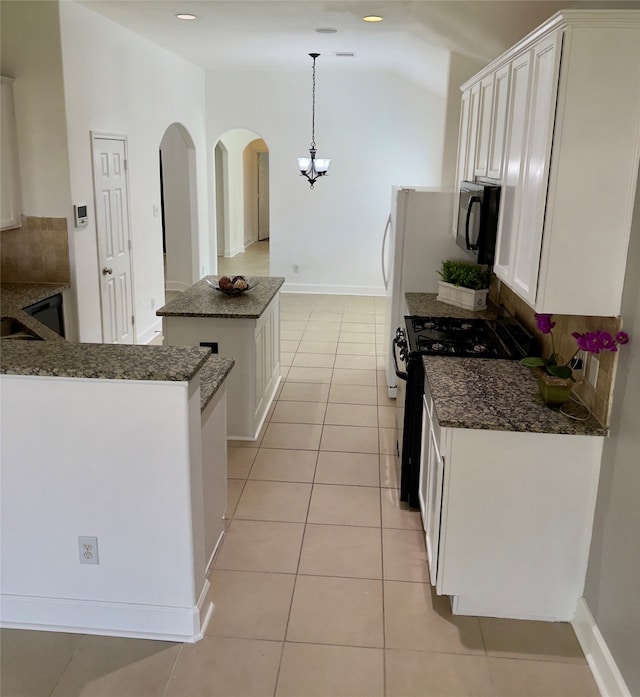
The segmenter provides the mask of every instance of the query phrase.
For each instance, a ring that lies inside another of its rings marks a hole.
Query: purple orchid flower
[[[557,324],[551,320],[551,314],[540,314],[536,313],[535,316],[536,324],[539,331],[544,334],[550,334],[552,330]]]
[[[629,340],[629,337],[627,333],[623,331],[619,331],[616,335],[615,339],[616,343],[620,344],[621,345],[627,344]]]

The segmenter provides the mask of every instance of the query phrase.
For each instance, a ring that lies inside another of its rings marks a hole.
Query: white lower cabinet
[[[424,402],[424,423],[420,483],[420,497],[431,581],[439,595],[450,595],[453,612],[457,614],[568,622],[574,617],[577,602],[583,593],[597,489],[603,437],[449,428],[441,428],[427,392]]]
[[[204,315],[178,316],[163,316],[164,345],[200,346],[212,346],[219,356],[234,359],[235,365],[227,380],[227,439],[255,440],[264,422],[280,381],[280,324],[279,295],[277,294],[258,318],[246,317],[212,317]]]

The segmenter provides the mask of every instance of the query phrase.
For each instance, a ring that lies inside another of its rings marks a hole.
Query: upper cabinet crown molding
[[[619,314],[640,158],[640,10],[595,10],[559,12],[463,85],[463,109],[469,93],[494,79],[491,129],[482,124],[483,105],[474,113],[467,108],[467,128],[459,134],[458,181],[470,174],[492,177],[503,186],[495,268],[496,275],[538,312],[564,314],[612,316]],[[508,97],[499,99],[495,80],[508,69]],[[479,141],[493,130],[497,140]],[[494,167],[488,167],[486,160],[487,147]]]
[[[1,125],[0,134],[0,169],[0,230],[17,228],[21,226],[21,197],[17,143],[17,132],[13,101],[13,87],[14,79],[2,76],[0,80],[0,121]]]

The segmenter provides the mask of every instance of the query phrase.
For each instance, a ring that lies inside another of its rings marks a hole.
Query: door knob
[[[108,267],[104,267],[102,270],[103,275],[110,275],[113,273],[113,269]]]

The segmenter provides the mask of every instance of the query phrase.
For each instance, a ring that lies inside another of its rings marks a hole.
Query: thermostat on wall
[[[75,227],[77,228],[86,226],[88,224],[88,220],[87,205],[83,203],[74,205],[74,211]]]

